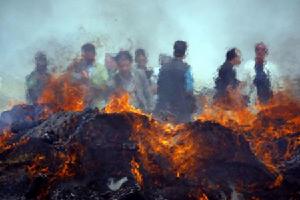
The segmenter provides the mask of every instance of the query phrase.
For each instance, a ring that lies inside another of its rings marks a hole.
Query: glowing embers
[[[233,130],[238,134],[243,134],[250,144],[252,151],[265,165],[269,171],[277,176],[276,180],[271,187],[278,187],[284,179],[279,169],[279,161],[284,159],[287,160],[291,158],[300,145],[300,136],[295,136],[291,138],[286,136],[296,133],[300,131],[300,102],[287,91],[283,91],[275,94],[271,100],[266,104],[257,104],[252,107],[245,107],[238,103],[231,103],[229,108],[227,102],[221,101],[214,104],[205,104],[203,113],[197,118],[202,121],[214,121]],[[287,144],[283,155],[282,156],[276,141],[276,140],[285,136],[285,141]],[[233,96],[239,94],[235,92]],[[240,101],[237,96],[237,101]]]
[[[49,173],[49,169],[48,166],[46,166],[47,161],[45,156],[40,154],[39,154],[35,156],[31,164],[28,165],[26,169],[29,176],[29,177],[33,178],[39,175],[40,174],[47,174]]]
[[[131,163],[131,172],[134,176],[137,183],[141,186],[143,186],[143,177],[141,173],[140,172],[140,166],[138,162],[136,162],[134,158],[132,158]]]
[[[134,120],[133,133],[131,137],[138,145],[140,156],[140,160],[142,161],[144,169],[145,169],[150,173],[163,173],[159,170],[170,170],[175,176],[179,177],[182,175],[187,175],[192,176],[196,165],[197,153],[200,153],[199,145],[197,144],[192,136],[190,131],[182,125],[174,125],[161,123],[153,120],[150,120],[149,124],[143,125],[143,120]],[[165,169],[160,168],[152,159],[154,157],[160,157],[168,162],[170,166],[165,166]]]
[[[36,195],[38,199],[47,199],[50,191],[54,184],[60,181],[69,179],[76,176],[77,172],[81,169],[79,165],[79,161],[83,154],[83,150],[80,144],[69,144],[67,151],[63,152],[53,152],[46,156],[42,154],[37,154],[33,159],[31,163],[26,167],[26,171],[28,175],[32,182],[42,178],[43,179],[43,183],[38,190]]]
[[[207,196],[203,193],[199,196],[199,199],[197,200],[209,200]]]
[[[28,142],[28,138],[22,138],[21,140],[14,142],[9,141],[12,139],[13,139],[14,134],[9,131],[5,130],[4,129],[3,133],[0,133],[0,154],[6,151],[16,148],[16,147],[27,143]]]

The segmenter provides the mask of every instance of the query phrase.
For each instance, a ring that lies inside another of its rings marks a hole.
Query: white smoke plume
[[[6,106],[8,99],[24,100],[24,78],[34,67],[33,58],[36,51],[41,50],[47,53],[52,65],[64,67],[80,52],[80,47],[83,43],[91,41],[97,45],[98,61],[103,63],[104,52],[117,52],[120,48],[129,49],[133,52],[135,48],[145,48],[149,54],[150,66],[158,67],[158,53],[165,53],[172,54],[172,46],[174,41],[179,39],[188,41],[189,47],[187,60],[192,66],[197,89],[206,86],[212,86],[213,78],[217,68],[224,60],[226,50],[231,47],[237,47],[241,49],[244,61],[254,58],[254,43],[264,41],[269,47],[270,51],[269,60],[278,64],[281,74],[299,76],[300,56],[300,26],[298,25],[300,17],[300,0],[283,1],[279,0],[229,0],[225,1],[211,0],[184,1],[176,0],[78,0],[25,0],[1,0],[0,5],[0,68],[1,72],[0,95],[0,107]]]

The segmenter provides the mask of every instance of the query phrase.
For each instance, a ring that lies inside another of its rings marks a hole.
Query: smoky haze
[[[172,46],[175,40],[186,40],[189,45],[187,61],[191,64],[197,89],[206,86],[211,87],[217,68],[224,60],[226,50],[235,46],[241,49],[244,61],[254,58],[253,46],[256,42],[263,41],[269,46],[270,54],[268,59],[276,64],[283,75],[299,76],[300,52],[300,28],[299,24],[300,14],[300,0],[291,0],[287,1],[277,0],[239,0],[215,1],[209,0],[205,1],[155,0],[66,0],[25,0],[0,0],[0,41],[1,47],[0,54],[1,86],[0,90],[2,107],[7,104],[8,99],[24,101],[24,78],[34,67],[33,58],[36,51],[41,50],[47,53],[52,66],[64,67],[79,53],[81,45],[86,42],[93,42],[97,45],[98,62],[103,63],[104,52],[116,52],[120,49],[129,49],[132,53],[135,48],[145,48],[149,54],[149,66],[158,67],[158,53],[172,54]]]

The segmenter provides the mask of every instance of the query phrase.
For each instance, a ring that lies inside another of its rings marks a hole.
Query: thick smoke
[[[18,0],[0,1],[0,39],[1,49],[0,54],[1,86],[0,90],[2,107],[7,104],[7,99],[24,100],[24,77],[34,68],[33,59],[36,50],[43,50],[49,55],[52,66],[65,67],[73,57],[79,53],[80,47],[84,42],[91,41],[98,46],[98,62],[103,63],[104,52],[116,52],[121,48],[133,50],[139,47],[146,48],[149,53],[150,64],[153,68],[158,66],[158,53],[165,53],[172,54],[172,43],[179,38],[189,42],[189,49],[187,60],[192,66],[196,83],[197,89],[206,86],[211,86],[213,78],[217,68],[224,60],[225,51],[230,47],[237,46],[242,50],[244,61],[254,58],[253,48],[256,42],[263,41],[269,45],[270,51],[269,59],[279,66],[280,72],[284,75],[290,75],[299,76],[300,54],[300,27],[296,24],[300,18],[300,0],[287,1],[275,0],[269,0],[263,1],[259,0],[245,1],[234,0],[222,1],[191,1],[169,0],[162,1],[156,0],[80,0],[76,1],[68,0],[61,1],[57,0],[30,0],[24,1]]]

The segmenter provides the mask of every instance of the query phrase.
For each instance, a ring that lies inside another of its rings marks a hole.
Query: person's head
[[[95,58],[96,54],[95,46],[94,45],[90,43],[88,43],[84,44],[81,48],[81,54],[84,60],[89,64],[91,64],[95,62]]]
[[[35,58],[35,62],[37,71],[38,71],[42,72],[47,71],[47,67],[48,63],[46,54],[43,52],[40,51],[36,53]]]
[[[262,61],[264,61],[266,56],[268,55],[268,50],[267,46],[262,42],[260,42],[255,45],[255,49],[256,59],[258,59]]]
[[[228,50],[226,54],[226,61],[231,63],[231,64],[235,66],[240,64],[241,62],[241,52],[240,50],[236,48],[231,48],[233,49]]]
[[[135,52],[135,61],[138,65],[138,66],[142,67],[146,67],[148,61],[146,53],[144,49],[137,49]]]
[[[105,56],[105,66],[109,69],[116,69],[117,67],[117,63],[115,58],[113,54],[109,53],[106,53]]]
[[[125,51],[123,50],[119,52],[116,57],[116,61],[118,65],[118,69],[121,74],[126,74],[130,73],[131,69],[132,69],[132,65],[133,59],[130,53],[128,52],[130,51]]]
[[[184,58],[186,53],[187,47],[187,43],[185,41],[181,41],[179,40],[175,42],[173,48],[173,53],[174,57],[179,58]]]

